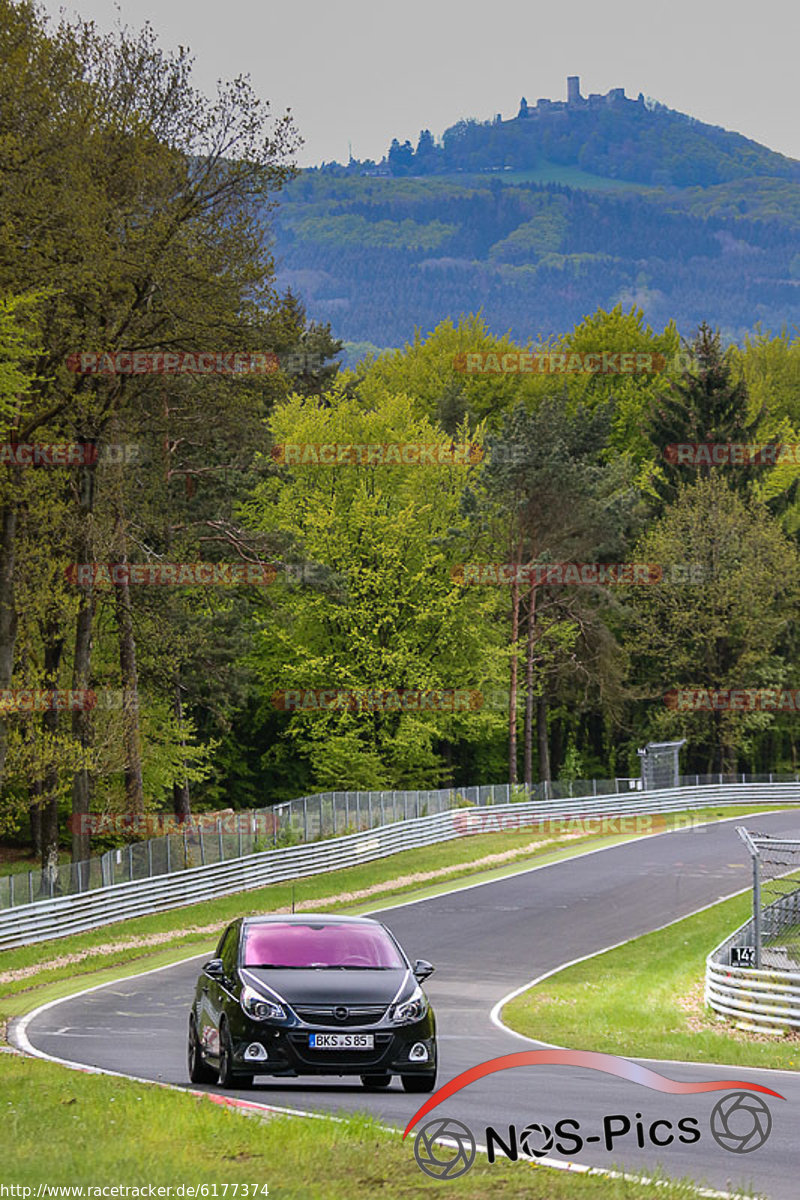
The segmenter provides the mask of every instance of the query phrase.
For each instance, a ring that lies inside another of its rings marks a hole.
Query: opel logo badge
[[[346,1020],[349,1014],[348,1008],[343,1006],[338,1006],[333,1009],[333,1014],[336,1019],[340,1021]]]

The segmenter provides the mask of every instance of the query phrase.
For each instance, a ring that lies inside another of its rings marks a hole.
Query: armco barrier
[[[619,795],[554,801],[537,800],[478,808],[462,808],[407,820],[324,841],[263,852],[236,859],[37,902],[0,912],[0,949],[51,939],[133,917],[154,913],[216,897],[371,861],[402,851],[473,834],[555,820],[625,816],[684,811],[700,807],[757,804],[800,803],[800,782],[707,785]]]
[[[714,1011],[751,1032],[778,1034],[800,1028],[800,973],[780,966],[781,949],[773,944],[762,947],[762,962],[772,958],[772,964],[760,968],[730,966],[730,952],[733,947],[754,946],[757,941],[752,917],[710,953],[706,961],[705,1002]],[[768,933],[770,914],[797,915],[800,896],[798,888],[762,911],[762,920]]]
[[[728,965],[730,947],[752,945],[753,925],[752,918],[710,953],[706,962],[705,989],[705,1002],[712,1010],[732,1021],[738,1026],[753,1032],[778,1034],[800,1027],[800,973],[774,969],[761,969]]]

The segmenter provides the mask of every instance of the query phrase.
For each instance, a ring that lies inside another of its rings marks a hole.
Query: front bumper
[[[309,1044],[311,1034],[330,1034],[337,1031],[329,1026],[295,1025],[291,1027],[279,1027],[246,1021],[238,1028],[232,1030],[234,1070],[241,1073],[283,1075],[411,1074],[435,1072],[437,1062],[434,1018],[430,1010],[422,1020],[406,1026],[368,1025],[338,1031],[343,1033],[371,1035],[374,1040],[373,1049],[314,1049]],[[411,1058],[412,1049],[421,1044],[426,1047],[427,1059]],[[247,1055],[248,1047],[262,1046],[265,1057],[253,1058]]]

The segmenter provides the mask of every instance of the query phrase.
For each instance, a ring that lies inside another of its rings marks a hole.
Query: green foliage
[[[34,381],[30,369],[33,357],[39,351],[36,342],[38,338],[35,316],[36,307],[42,297],[36,294],[25,296],[0,296],[0,429],[4,430],[22,419]]]
[[[408,691],[430,693],[473,688],[492,676],[491,649],[494,641],[481,619],[493,602],[455,584],[448,572],[457,548],[447,549],[459,516],[460,496],[471,469],[467,463],[302,465],[286,468],[257,486],[252,500],[242,509],[247,521],[296,549],[304,559],[325,567],[337,586],[274,587],[278,620],[260,631],[253,658],[265,691],[304,692],[314,689],[340,689],[359,693]],[[459,730],[472,737],[492,719],[481,712],[436,710],[371,711],[368,704],[365,712],[341,707],[292,714],[282,734],[312,767],[315,789],[367,789],[436,786],[446,774],[435,750],[436,739]],[[368,374],[351,396],[343,384],[318,401],[292,397],[276,410],[269,424],[275,443],[364,445],[408,443],[450,447],[451,439],[421,415],[407,395],[389,392],[381,380]],[[468,444],[474,436],[465,425],[456,440]]]
[[[313,216],[292,218],[290,226],[298,238],[319,243],[330,243],[343,246],[360,246],[415,250],[432,250],[437,248],[451,237],[456,227],[437,220],[421,225],[409,219],[398,222],[385,221],[370,222],[365,218],[350,214],[338,216]]]
[[[568,744],[559,773],[559,780],[563,782],[572,782],[578,779],[585,778],[585,770],[582,756],[576,746],[573,737]]]
[[[781,654],[795,619],[800,573],[797,549],[762,505],[737,495],[717,473],[680,489],[676,500],[645,533],[635,550],[637,560],[662,564],[663,579],[658,584],[630,589],[631,625],[627,636],[640,688],[652,697],[651,727],[658,741],[683,735],[705,753],[708,772],[734,770],[737,751],[749,749],[751,735],[772,725],[774,718],[770,711],[724,710],[691,712],[667,708],[663,700],[669,689],[719,689],[789,685],[794,675],[793,666]]]
[[[567,229],[568,221],[566,213],[567,203],[563,196],[540,197],[540,211],[506,237],[492,246],[489,252],[490,258],[496,261],[514,264],[529,262],[549,252],[556,252],[561,249]]]
[[[764,411],[753,412],[745,382],[735,371],[734,358],[723,350],[719,332],[714,332],[704,322],[688,347],[690,361],[668,391],[658,397],[651,416],[650,437],[660,453],[657,471],[653,475],[653,486],[663,501],[674,500],[680,485],[698,477],[707,478],[714,474],[724,477],[730,487],[743,492],[749,491],[760,469],[754,462],[689,465],[670,455],[669,446],[697,443],[728,444],[752,444],[757,440]]]

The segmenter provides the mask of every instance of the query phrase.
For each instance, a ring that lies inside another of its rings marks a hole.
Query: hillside
[[[523,96],[517,116],[504,121],[499,114],[491,121],[462,120],[446,130],[438,146],[427,131],[422,131],[416,148],[393,141],[385,160],[392,175],[422,175],[492,169],[530,170],[545,164],[570,164],[601,177],[665,186],[706,186],[762,175],[800,181],[800,164],[738,134],[697,120],[640,96],[635,100],[627,99],[621,87],[602,95],[581,96],[578,76],[569,78],[567,101],[540,100],[532,107]]]
[[[459,122],[437,143],[423,130],[416,149],[394,141],[383,163],[332,164],[306,173],[288,187],[277,213],[275,250],[280,282],[301,295],[314,319],[331,321],[337,337],[384,346],[400,345],[419,327],[430,329],[443,318],[481,309],[490,327],[523,340],[564,330],[598,307],[637,303],[654,326],[673,318],[686,333],[705,318],[736,340],[757,323],[773,328],[800,323],[800,164],[743,137],[662,108],[626,99],[619,88],[603,96],[583,98],[573,86],[568,102],[542,101],[511,121]]]

